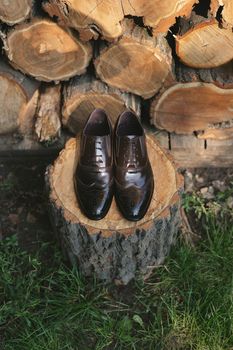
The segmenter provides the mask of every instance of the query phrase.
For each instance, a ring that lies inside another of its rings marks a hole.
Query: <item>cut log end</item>
[[[214,20],[211,20],[197,25],[193,28],[181,36],[176,36],[176,52],[179,57],[183,63],[191,67],[198,68],[212,68],[220,66],[228,62],[233,59],[233,37],[231,28],[220,28],[218,22]]]
[[[161,38],[153,38],[148,35],[147,31],[135,26],[131,20],[125,20],[123,24],[124,28],[124,33],[122,38],[116,43],[102,50],[99,57],[95,61],[96,72],[99,77],[110,86],[118,88],[123,91],[134,93],[141,96],[146,99],[152,97],[161,87],[171,74],[171,52],[166,41]]]
[[[233,119],[233,111],[232,107],[233,89],[223,89],[211,84],[205,83],[188,83],[184,84],[177,84],[174,86],[169,88],[154,100],[151,106],[151,120],[154,125],[160,129],[164,129],[170,132],[174,132],[178,134],[190,134],[196,131],[208,129],[208,128],[217,123],[226,122]]]
[[[101,0],[103,1],[91,0],[88,1],[84,0],[49,0],[49,3],[44,4],[44,9],[48,12],[50,16],[57,16],[62,24],[76,29],[80,31],[82,39],[89,40],[92,38],[97,38],[99,35],[106,40],[114,40],[122,34],[122,30],[120,22],[124,16],[122,9],[121,0]]]
[[[32,22],[19,26],[7,36],[6,45],[6,52],[13,66],[23,72],[35,77],[39,80],[46,81],[53,81],[66,80],[74,75],[84,73],[92,55],[91,47],[89,43],[84,44],[80,42],[63,29],[56,24],[47,20],[35,20]]]
[[[1,90],[0,99],[1,110],[0,113],[0,134],[8,133],[13,132],[17,130],[19,125],[19,121],[18,119],[20,111],[26,103],[26,97],[23,92],[19,85],[12,81],[6,77],[0,75],[0,92]]]
[[[124,111],[126,107],[132,109],[139,117],[141,109],[140,99],[132,94],[122,93],[117,89],[110,88],[102,82],[89,75],[86,75],[81,77],[75,78],[65,85],[64,89],[63,98],[64,101],[62,115],[63,113],[63,123],[69,130],[75,134],[79,133],[83,128],[88,118],[94,109],[99,108],[103,108],[114,126],[119,115]]]
[[[148,0],[131,0],[129,1],[122,1],[122,3],[125,15],[131,15],[136,16],[143,17],[143,21],[145,25],[154,28],[154,31],[160,33],[166,33],[171,26],[175,23],[176,17],[183,16],[189,17],[192,9],[197,0],[186,0],[182,1],[178,0],[174,1]]]
[[[30,133],[32,132],[31,124],[35,111],[34,107],[38,97],[38,91],[39,83],[25,76],[19,72],[12,69],[11,66],[6,63],[2,60],[0,60],[0,130],[0,134],[7,134],[15,132]]]
[[[13,25],[19,23],[23,21],[30,15],[32,4],[31,0],[16,0],[12,1],[1,1],[0,4],[0,20],[8,24],[9,25]]]
[[[144,274],[148,273],[152,267],[162,262],[167,254],[177,232],[180,218],[179,213],[180,200],[178,192],[182,187],[182,181],[169,157],[159,147],[152,136],[147,136],[147,144],[149,157],[152,165],[155,184],[155,189],[151,204],[145,217],[136,223],[125,220],[118,210],[114,200],[106,217],[99,221],[92,221],[85,217],[80,210],[76,199],[73,182],[73,177],[76,165],[76,160],[78,156],[78,150],[75,139],[69,140],[66,146],[55,163],[47,173],[47,181],[49,185],[51,210],[53,221],[61,239],[67,248],[67,252],[72,261],[78,261],[81,269],[86,276],[95,273],[97,277],[106,281],[119,280],[126,285],[135,275],[137,270]]]
[[[233,27],[233,4],[232,0],[211,0],[210,6],[210,10],[212,14],[212,15],[216,16],[218,11],[222,8],[221,13],[221,17],[222,23],[224,27]]]

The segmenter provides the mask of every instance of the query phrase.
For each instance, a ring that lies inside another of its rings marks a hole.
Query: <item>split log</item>
[[[229,26],[233,27],[233,4],[232,0],[211,0],[211,13],[216,17],[219,10],[221,11],[221,17],[222,23],[224,27]],[[222,11],[221,9],[222,6]]]
[[[89,74],[83,76],[74,78],[69,82],[64,85],[63,96],[63,108],[62,112],[63,118],[63,124],[72,132],[76,134],[82,130],[88,118],[93,110],[97,108],[101,108],[105,110],[113,125],[115,124],[117,117],[127,108],[131,108],[139,117],[141,110],[140,98],[134,95],[127,93],[121,93],[118,89],[109,87],[104,83]]]
[[[122,37],[115,43],[101,49],[99,57],[96,58],[95,63],[96,72],[99,77],[110,86],[118,88],[123,91],[134,93],[141,96],[146,99],[151,97],[159,90],[166,80],[171,79],[172,75],[172,63],[170,47],[162,36],[153,37],[149,36],[147,30],[135,25],[133,20],[126,19],[123,23],[124,32]]]
[[[46,20],[38,19],[29,23],[17,26],[14,30],[10,31],[5,40],[5,50],[10,62],[15,68],[40,80],[45,81],[55,81],[66,80],[73,76],[84,73],[90,61],[92,54],[91,47],[89,43],[84,44],[77,40],[76,38],[53,22]]]
[[[38,104],[36,115],[35,131],[40,142],[46,142],[56,140],[60,136],[61,130],[61,85],[55,85],[57,86],[50,85],[45,87],[43,92],[41,92]]]
[[[151,26],[154,30],[154,34],[159,33],[167,33],[168,29],[176,22],[176,18],[181,16],[190,17],[191,12],[194,5],[199,0],[178,0],[172,1],[150,0],[128,0],[126,1],[122,1],[122,3],[125,15],[131,15],[136,16],[143,17],[143,21],[146,26]]]
[[[80,33],[82,40],[89,40],[92,38],[96,38],[100,35],[107,40],[112,40],[120,36],[122,32],[120,21],[123,20],[124,16],[122,9],[121,0],[101,0],[103,1],[95,0],[78,0],[80,1],[72,0],[49,0],[49,2],[44,3],[44,8],[52,18],[54,16],[58,17],[61,24],[77,29]]]
[[[151,106],[151,121],[157,128],[162,129],[179,134],[190,134],[196,131],[205,130],[214,126],[214,124],[229,121],[233,119],[233,89],[222,89],[210,83],[193,82],[184,84],[180,83],[169,88],[154,100]]]
[[[217,67],[226,63],[233,59],[233,36],[231,28],[221,28],[216,20],[210,20],[202,23],[196,24],[193,28],[189,30],[183,35],[176,37],[176,52],[181,61],[185,64],[191,67],[198,68],[210,68]]]
[[[18,131],[24,134],[31,133],[33,128],[32,126],[38,98],[39,94],[38,90],[39,86],[38,82],[26,76],[10,67],[10,66],[1,59],[0,64],[0,134],[12,133]]]
[[[147,144],[149,157],[152,165],[155,184],[155,190],[151,204],[145,217],[137,222],[130,222],[123,218],[117,208],[114,200],[106,217],[99,221],[92,221],[85,217],[79,209],[74,190],[73,179],[79,148],[76,148],[76,139],[70,139],[53,166],[47,170],[47,182],[50,195],[50,206],[51,220],[65,250],[73,264],[78,264],[83,275],[93,275],[107,282],[113,281],[126,284],[133,278],[138,271],[144,275],[148,275],[155,266],[162,263],[167,255],[176,235],[180,221],[180,201],[179,192],[182,187],[182,181],[170,159],[157,144],[152,136],[147,136]],[[80,144],[78,138],[77,146]]]
[[[30,15],[32,7],[32,0],[15,0],[13,1],[0,1],[0,20],[8,24],[9,25],[13,25],[22,22],[27,19]]]

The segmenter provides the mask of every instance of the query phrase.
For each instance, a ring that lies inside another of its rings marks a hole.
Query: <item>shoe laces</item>
[[[128,151],[129,152],[124,152],[124,160],[127,164],[128,167],[131,167],[136,168],[139,164],[139,157],[137,149],[137,138],[133,138],[126,140],[125,138],[125,145],[128,149]],[[127,154],[128,153],[128,156]]]

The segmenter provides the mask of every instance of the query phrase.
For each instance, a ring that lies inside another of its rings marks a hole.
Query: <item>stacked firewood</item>
[[[49,0],[45,1],[31,0],[0,0],[0,9],[2,52],[0,60],[0,135],[16,134],[37,139],[40,142],[55,140],[64,128],[75,134],[80,132],[87,118],[93,109],[99,107],[105,109],[113,123],[121,112],[127,107],[131,108],[143,118],[148,119],[142,111],[149,110],[151,124],[160,129],[179,134],[194,134],[196,138],[229,139],[233,134],[233,2],[229,0],[103,0]]]

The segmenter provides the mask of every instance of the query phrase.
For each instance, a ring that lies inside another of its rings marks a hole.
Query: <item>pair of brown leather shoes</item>
[[[146,212],[150,203],[153,192],[154,183],[152,169],[148,158],[144,131],[136,115],[132,112],[128,110],[124,112],[119,116],[115,129],[114,138],[112,136],[112,128],[107,116],[104,111],[96,108],[90,116],[86,124],[81,137],[80,152],[78,163],[74,177],[75,189],[78,201],[82,212],[89,218],[93,220],[98,220],[103,218],[107,213],[110,207],[114,193],[119,208],[125,218],[131,221],[136,221],[142,219]]]

